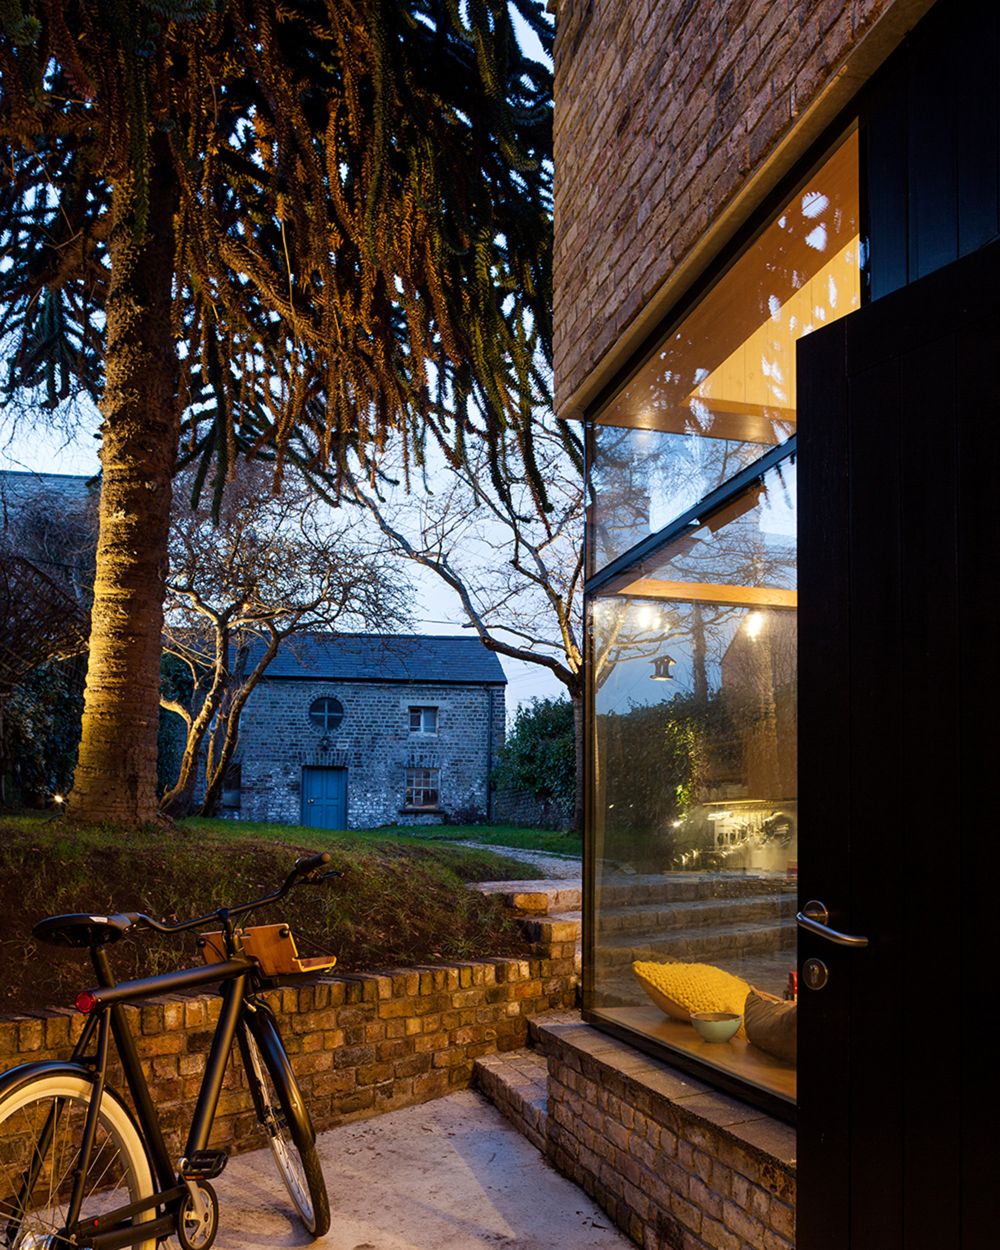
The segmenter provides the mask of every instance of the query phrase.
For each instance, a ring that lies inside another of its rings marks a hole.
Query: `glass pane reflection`
[[[594,742],[592,782],[596,911],[589,1009],[791,1099],[795,1094],[794,1066],[739,1036],[722,1045],[701,1041],[689,1024],[672,1020],[650,1001],[634,971],[635,961],[699,963],[733,974],[760,991],[782,998],[796,963],[795,907],[797,870],[795,465],[784,463],[754,488],[592,600]]]

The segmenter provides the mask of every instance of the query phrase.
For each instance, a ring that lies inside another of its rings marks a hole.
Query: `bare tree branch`
[[[193,694],[187,716],[166,696],[160,703],[184,717],[188,731],[179,776],[162,801],[163,810],[174,815],[190,807],[203,754],[205,787],[202,811],[208,815],[219,799],[227,772],[236,755],[241,711],[283,642],[298,634],[319,631],[395,630],[405,621],[408,585],[386,551],[362,544],[343,524],[335,525],[304,480],[286,471],[281,492],[275,492],[273,471],[263,463],[242,463],[225,490],[217,525],[206,506],[190,511],[183,503],[175,506],[170,549],[171,560],[165,616],[164,650],[185,662],[193,678]],[[183,475],[174,495],[180,501],[190,494]]]
[[[341,463],[337,483],[341,498],[365,510],[395,551],[434,574],[454,592],[469,625],[488,650],[547,670],[564,686],[573,705],[578,727],[578,765],[582,747],[582,547],[584,512],[584,482],[578,465],[567,451],[565,432],[556,428],[552,416],[539,416],[535,421],[533,451],[547,493],[544,501],[534,488],[517,439],[509,434],[500,451],[504,472],[503,489],[498,489],[485,451],[468,450],[462,463],[426,464],[425,492],[406,492],[392,478],[393,457],[391,447],[377,467],[368,461],[357,471]],[[577,819],[582,819],[582,789],[578,790]]]

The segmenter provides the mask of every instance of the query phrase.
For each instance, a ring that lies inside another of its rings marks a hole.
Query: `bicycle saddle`
[[[126,915],[118,914],[100,916],[81,913],[73,913],[44,918],[33,926],[33,936],[39,940],[53,945],[80,948],[101,946],[118,941],[132,926],[132,922]]]

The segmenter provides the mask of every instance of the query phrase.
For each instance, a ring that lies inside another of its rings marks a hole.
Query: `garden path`
[[[582,861],[579,855],[560,855],[486,843],[467,841],[455,841],[453,845],[493,851],[505,857],[531,864],[547,874],[547,878],[563,880],[579,880],[582,875]],[[539,882],[533,883],[537,889]]]

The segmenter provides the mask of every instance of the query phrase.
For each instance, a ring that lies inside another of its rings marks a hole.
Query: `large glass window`
[[[796,765],[795,466],[787,461],[745,493],[595,595],[590,604],[594,674],[594,767],[592,812],[596,910],[589,1006],[612,1022],[648,1035],[788,1097],[794,1093],[794,1069],[739,1036],[724,1044],[704,1042],[689,1023],[670,1018],[647,992],[661,978],[683,973],[697,997],[703,980],[705,1008],[742,1013],[750,986],[781,1001],[795,967],[795,893],[797,861]],[[717,1003],[712,970],[728,972]],[[661,964],[697,966],[660,973]]]
[[[796,562],[795,341],[860,305],[857,140],[853,134],[817,169],[591,423],[588,617],[591,701],[588,954],[584,994],[588,1016],[788,1101],[795,1098],[796,895],[799,833],[797,814]],[[709,1041],[691,1019],[698,1010],[731,1014],[734,1036]],[[629,561],[628,551],[657,532],[660,542]],[[751,478],[742,471],[781,444]]]

